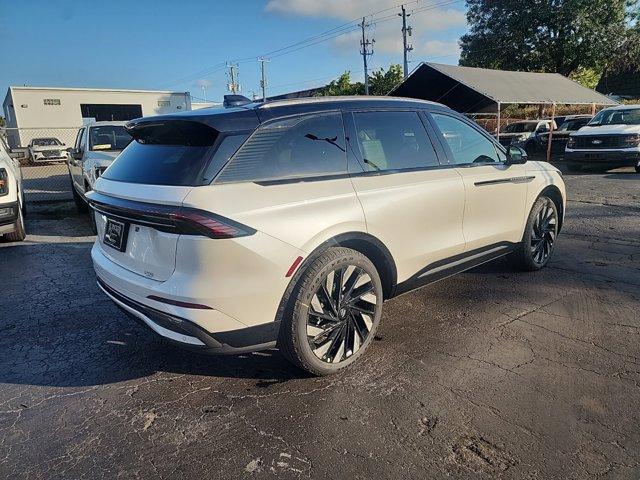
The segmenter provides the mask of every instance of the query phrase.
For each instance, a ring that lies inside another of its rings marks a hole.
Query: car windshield
[[[90,127],[90,150],[123,150],[132,140],[131,136],[122,125],[103,125],[103,126]]]
[[[587,118],[581,118],[579,119],[567,120],[560,126],[559,131],[576,131],[587,124],[590,120]]]
[[[589,123],[588,126],[613,125],[640,125],[640,108],[629,108],[627,109],[615,109],[603,110],[596,115]]]
[[[40,138],[38,139],[33,139],[32,144],[35,146],[57,146],[61,145],[61,143],[58,139],[54,138]]]
[[[521,122],[519,123],[514,123],[506,126],[503,130],[504,133],[516,133],[533,132],[536,130],[537,122]]]

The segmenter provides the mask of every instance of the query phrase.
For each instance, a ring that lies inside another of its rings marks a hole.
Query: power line
[[[361,26],[357,23],[362,19],[358,18],[337,26],[313,36],[309,37],[258,56],[254,56],[234,59],[231,61],[237,64],[252,62],[261,57],[275,58],[294,53],[298,51],[358,30]],[[364,17],[371,17],[370,25],[375,25],[396,18],[396,14],[394,13],[375,19],[376,16],[403,6],[421,3],[424,0],[413,0],[413,1],[401,3],[369,14]],[[184,83],[200,76],[215,73],[227,68],[226,63],[222,63],[204,69],[181,78],[165,85],[171,85]],[[427,11],[461,2],[465,0],[445,0],[420,7],[413,10],[411,14]]]

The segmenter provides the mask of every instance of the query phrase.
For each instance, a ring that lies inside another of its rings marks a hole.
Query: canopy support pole
[[[552,140],[555,123],[556,103],[554,102],[552,106],[551,119],[550,127],[547,146],[547,150],[546,161],[549,162],[551,161]]]
[[[497,113],[497,119],[496,136],[498,143],[500,140],[500,133],[501,113],[501,102],[497,102],[497,108],[498,106]]]
[[[595,116],[596,112],[596,107],[595,103],[592,103],[591,106],[591,115],[594,116]]]

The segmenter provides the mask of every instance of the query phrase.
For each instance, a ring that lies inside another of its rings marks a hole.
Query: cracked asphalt
[[[32,211],[27,223],[28,240],[22,244],[0,244],[0,478],[272,478],[523,479],[632,479],[640,476],[640,176],[627,169],[605,174],[566,175],[569,199],[565,226],[549,267],[537,273],[520,273],[504,259],[394,299],[386,304],[378,337],[360,363],[335,377],[311,378],[292,367],[275,351],[232,357],[204,357],[168,346],[128,319],[98,290],[90,261],[89,221],[75,215],[71,203]]]

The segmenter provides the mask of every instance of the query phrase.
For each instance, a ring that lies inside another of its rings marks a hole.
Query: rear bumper
[[[617,150],[619,151],[607,150],[600,151],[594,150],[585,151],[579,150],[566,150],[564,156],[564,161],[572,163],[587,166],[609,166],[614,167],[635,166],[640,164],[640,150]]]
[[[111,300],[132,319],[149,329],[170,343],[192,350],[212,354],[236,354],[267,349],[275,346],[279,330],[279,322],[272,322],[268,324],[261,325],[223,332],[213,333],[208,332],[197,324],[184,318],[161,311],[132,299],[114,289],[98,276],[98,285]]]

